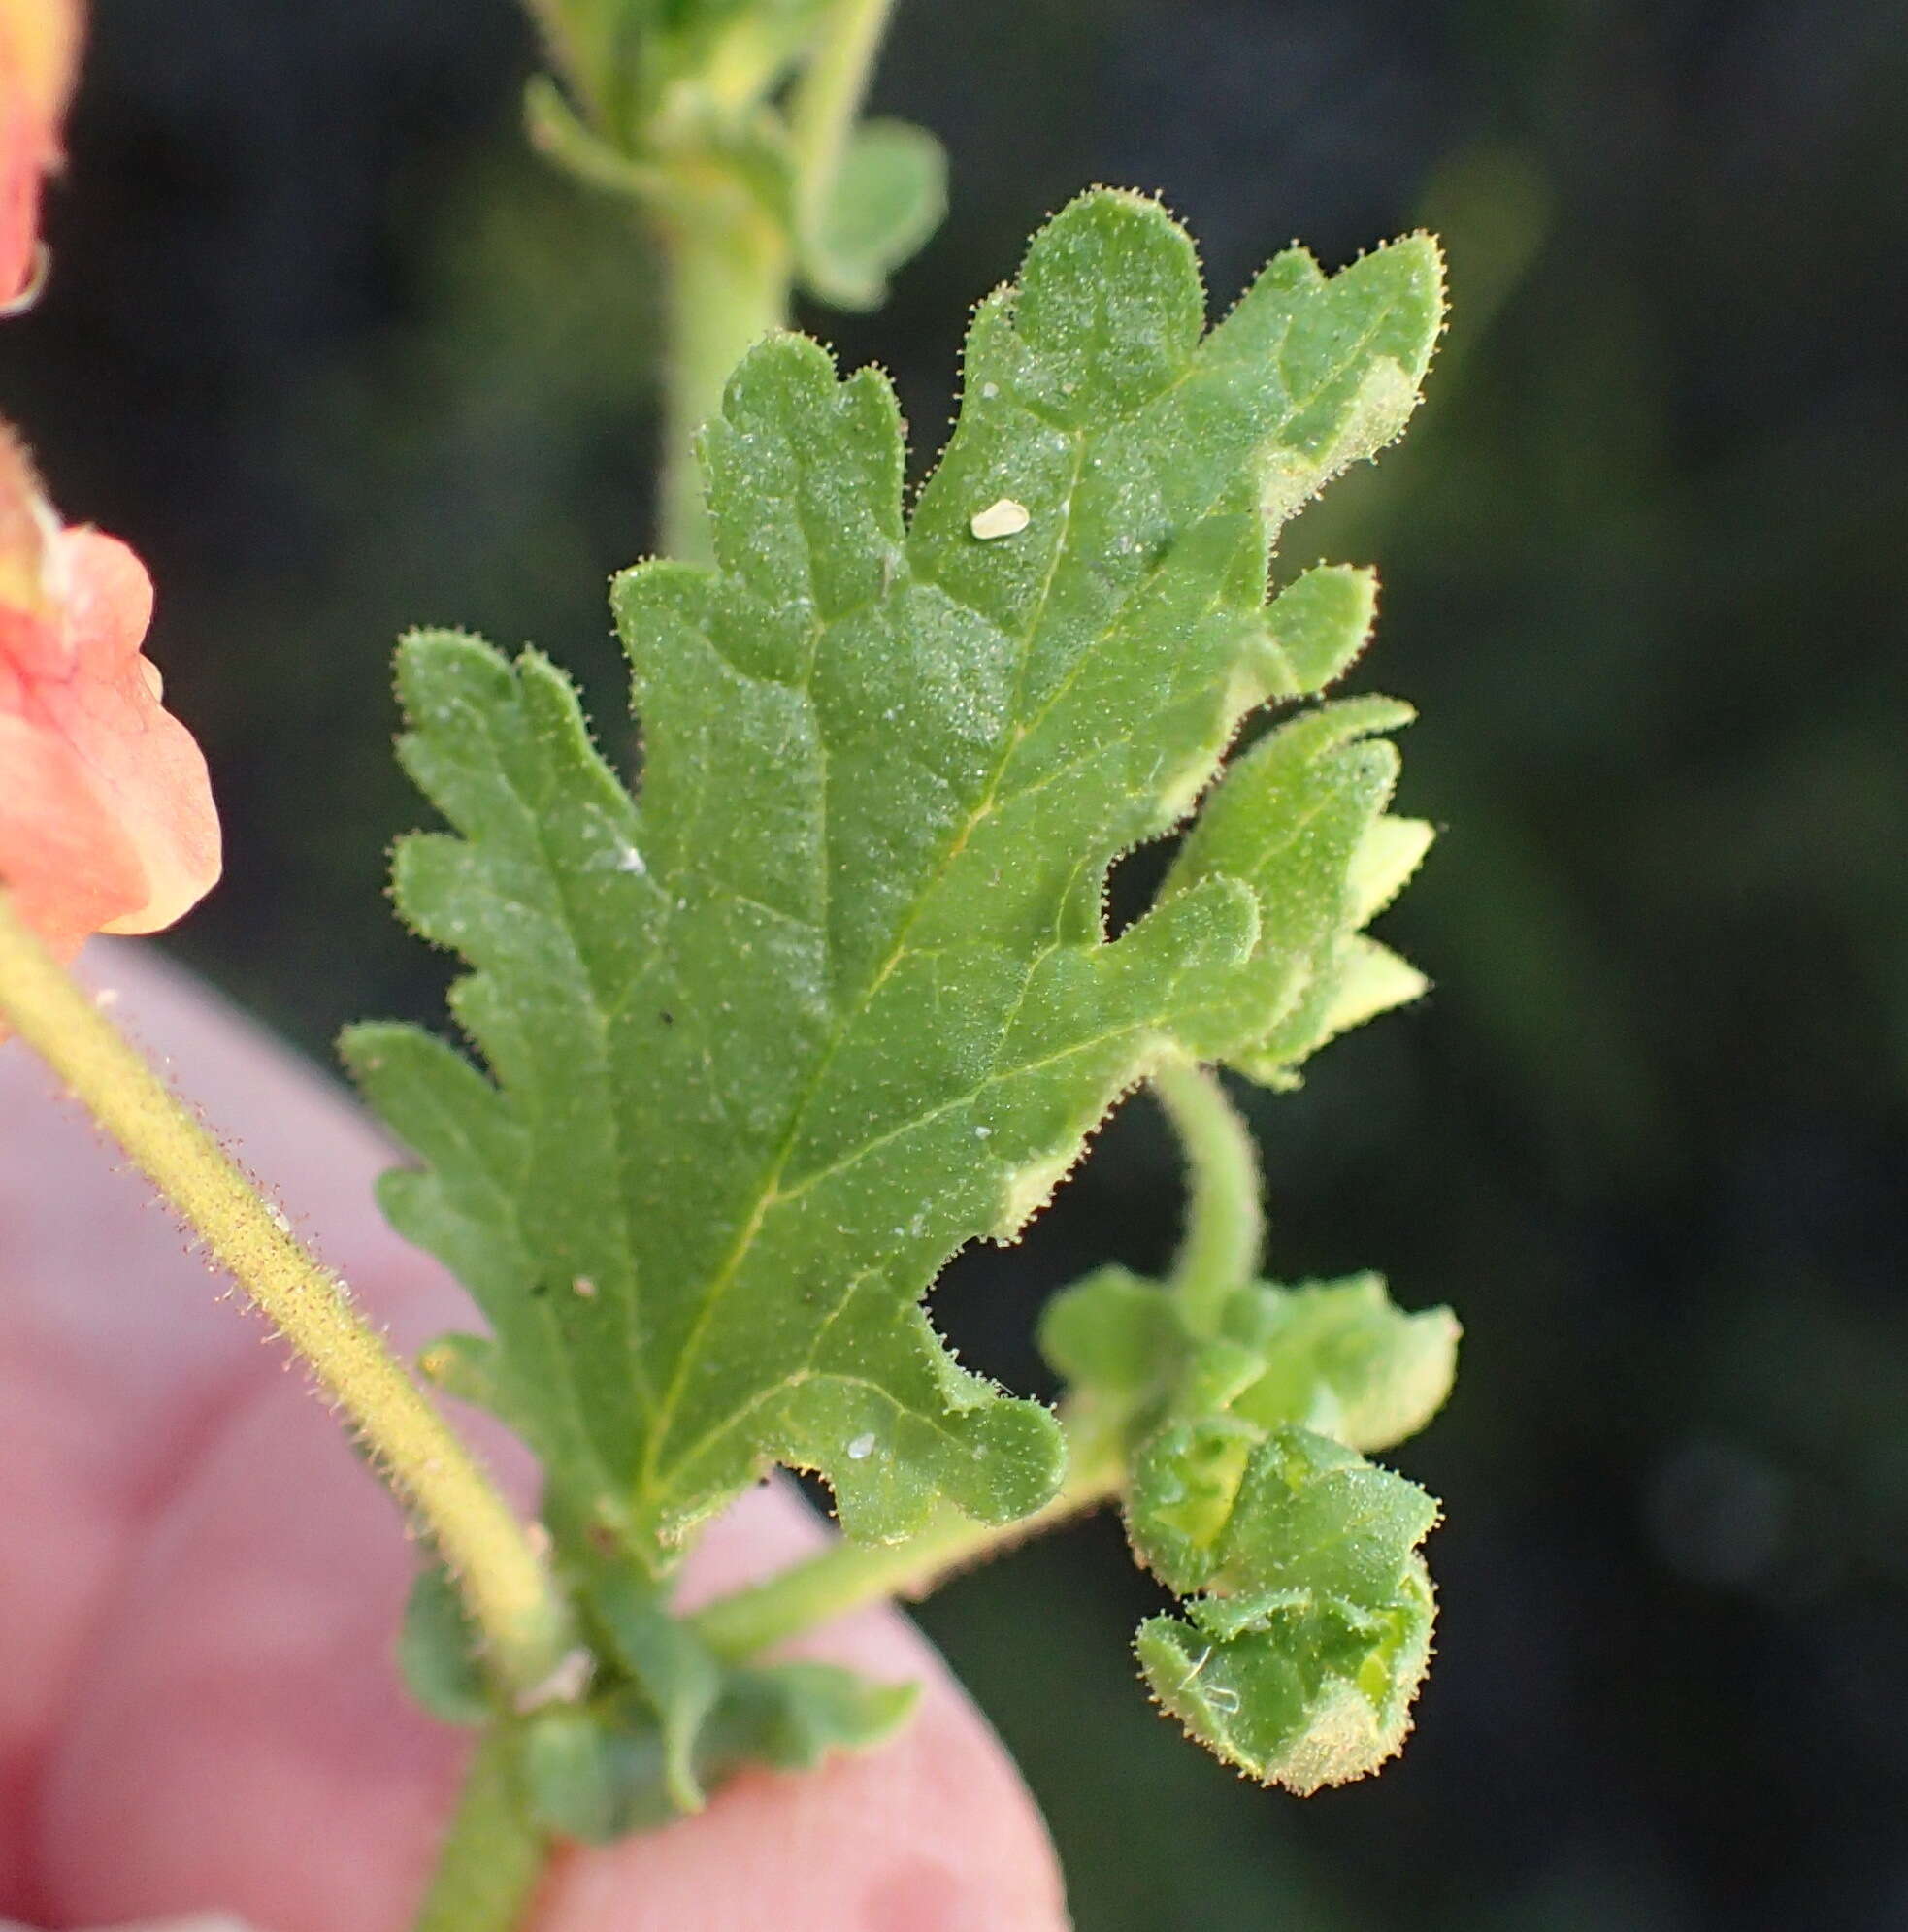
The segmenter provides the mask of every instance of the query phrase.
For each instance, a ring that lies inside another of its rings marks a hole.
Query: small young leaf
[[[803,269],[811,293],[840,309],[870,311],[886,299],[888,278],[927,242],[942,221],[946,207],[947,157],[938,141],[924,128],[897,120],[873,119],[855,129],[816,232],[805,238]]]
[[[593,1601],[609,1628],[612,1651],[652,1707],[663,1751],[662,1779],[671,1806],[685,1815],[701,1811],[707,1799],[697,1766],[705,1726],[724,1696],[723,1665],[683,1621],[669,1615],[652,1593],[621,1577],[594,1593]]]
[[[1174,1290],[1107,1267],[1056,1296],[1041,1326],[1041,1344],[1085,1426],[1120,1430],[1131,1444],[1125,1521],[1136,1556],[1175,1592],[1193,1597],[1186,1620],[1153,1618],[1137,1633],[1138,1655],[1157,1697],[1216,1752],[1261,1778],[1302,1792],[1370,1771],[1398,1746],[1429,1654],[1433,1599],[1416,1548],[1435,1519],[1436,1505],[1416,1487],[1364,1461],[1356,1451],[1387,1448],[1424,1426],[1452,1385],[1459,1326],[1447,1308],[1402,1313],[1374,1274],[1296,1287],[1244,1283],[1222,1304],[1217,1334],[1195,1334]]]
[[[1033,242],[1019,285],[982,303],[970,335],[960,425],[908,519],[900,416],[887,383],[870,371],[843,381],[814,344],[774,337],[744,359],[703,443],[718,568],[649,564],[621,577],[614,597],[645,737],[640,807],[593,748],[570,686],[534,652],[512,665],[467,638],[416,637],[402,653],[406,767],[454,828],[400,847],[395,893],[411,924],[472,964],[451,1003],[489,1071],[405,1029],[361,1029],[345,1046],[368,1094],[425,1163],[385,1188],[395,1224],[456,1269],[489,1318],[493,1336],[428,1357],[529,1439],[546,1466],[545,1518],[565,1548],[608,1539],[648,1565],[773,1459],[823,1473],[852,1536],[905,1535],[940,1498],[986,1522],[1015,1521],[1050,1496],[1062,1471],[1053,1419],[956,1365],[919,1305],[943,1261],[973,1237],[1011,1238],[1078,1158],[1087,1134],[1125,1091],[1173,1056],[1282,1070],[1315,1039],[1334,1005],[1365,899],[1353,874],[1393,783],[1396,755],[1371,737],[1409,714],[1373,699],[1306,715],[1245,757],[1220,786],[1156,907],[1116,939],[1102,926],[1102,884],[1117,856],[1174,826],[1208,787],[1245,713],[1333,675],[1364,633],[1369,587],[1318,573],[1266,606],[1274,519],[1334,470],[1394,435],[1431,354],[1442,301],[1435,247],[1414,237],[1328,278],[1302,252],[1282,255],[1210,335],[1190,240],[1150,201],[1101,191],[1075,201]],[[1025,526],[982,541],[971,519],[1005,499],[1027,511]]]
[[[1210,1428],[1186,1430],[1159,1444],[1135,1481],[1135,1524],[1163,1515],[1172,1521],[1169,1559],[1203,1571],[1187,1621],[1158,1617],[1142,1624],[1135,1646],[1154,1695],[1202,1743],[1254,1777],[1302,1793],[1365,1775],[1397,1752],[1408,1727],[1409,1707],[1429,1659],[1433,1605],[1430,1582],[1415,1549],[1436,1521],[1436,1506],[1416,1486],[1367,1463],[1343,1446],[1297,1428],[1278,1429],[1226,1470],[1226,1482],[1213,1484]],[[1195,1538],[1187,1498],[1204,1499]]]
[[[409,1598],[397,1645],[398,1665],[408,1690],[429,1714],[447,1723],[470,1727],[486,1724],[495,1719],[496,1705],[478,1663],[478,1636],[466,1612],[455,1584],[441,1563],[430,1561],[417,1573]]]
[[[585,1704],[556,1706],[535,1713],[521,1726],[520,1755],[531,1810],[546,1830],[598,1844],[702,1809],[709,1792],[748,1762],[795,1771],[812,1768],[833,1752],[873,1748],[892,1735],[913,1708],[918,1686],[871,1683],[835,1666],[805,1662],[758,1666],[726,1665],[702,1645],[689,1625],[672,1619],[635,1588],[610,1592],[610,1670],[621,1664],[631,1675],[609,1683]],[[600,1613],[609,1601],[600,1589],[591,1598]]]
[[[1455,1376],[1459,1325],[1448,1307],[1406,1314],[1390,1301],[1381,1276],[1365,1273],[1339,1282],[1304,1284],[1291,1290],[1261,1284],[1234,1297],[1228,1311],[1228,1333],[1250,1348],[1264,1367],[1231,1401],[1232,1412],[1263,1429],[1295,1424],[1365,1454],[1388,1449],[1419,1432],[1444,1403]]]
[[[1054,1294],[1042,1310],[1038,1340],[1044,1358],[1074,1392],[1131,1409],[1160,1397],[1179,1369],[1190,1344],[1167,1290],[1111,1264]]]
[[[709,1727],[708,1746],[710,1769],[722,1773],[747,1762],[761,1762],[787,1771],[812,1769],[833,1752],[872,1749],[888,1740],[906,1719],[918,1698],[918,1684],[875,1684],[835,1666],[809,1662],[793,1662],[732,1673],[729,1693]]]

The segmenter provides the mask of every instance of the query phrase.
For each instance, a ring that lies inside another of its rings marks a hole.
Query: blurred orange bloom
[[[43,178],[62,163],[61,126],[76,73],[83,21],[81,0],[0,0],[0,309],[31,294],[39,274],[39,209]]]
[[[141,652],[153,604],[148,572],[127,545],[93,529],[64,529],[39,492],[30,466],[16,441],[0,428],[0,878],[28,921],[62,957],[71,957],[89,933],[153,932],[176,921],[214,885],[221,869],[220,834],[204,759],[190,734],[162,708],[159,671]]]

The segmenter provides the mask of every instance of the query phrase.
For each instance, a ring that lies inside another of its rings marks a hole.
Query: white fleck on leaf
[[[971,516],[970,526],[972,536],[979,540],[990,540],[1019,535],[1029,527],[1033,517],[1027,507],[1014,499],[1003,497]]]

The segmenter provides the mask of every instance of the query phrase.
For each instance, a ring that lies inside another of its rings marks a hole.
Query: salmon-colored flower
[[[0,0],[0,311],[30,297],[40,274],[39,214],[43,179],[62,163],[61,127],[77,69],[83,20],[80,0]]]
[[[91,933],[151,933],[176,921],[214,884],[221,868],[219,829],[203,756],[189,733],[162,707],[159,671],[141,652],[152,608],[152,587],[144,567],[126,544],[90,528],[64,529],[42,497],[19,444],[0,428],[0,884],[10,889],[20,911],[55,951],[69,958]]]

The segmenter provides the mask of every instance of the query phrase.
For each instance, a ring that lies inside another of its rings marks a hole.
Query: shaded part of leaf
[[[427,1713],[444,1722],[462,1726],[482,1726],[495,1720],[497,1709],[479,1662],[480,1635],[469,1619],[454,1581],[442,1563],[431,1559],[417,1573],[409,1595],[397,1644],[397,1662],[407,1688]]]
[[[1149,1437],[1134,1458],[1126,1509],[1127,1534],[1139,1560],[1176,1593],[1185,1594],[1207,1587],[1226,1560],[1226,1542],[1250,1463],[1263,1439],[1249,1424],[1222,1414],[1170,1423]]]
[[[651,1817],[641,1807],[645,1792],[652,1803],[667,1788],[659,1772],[662,1753],[659,1736],[608,1725],[599,1710],[559,1704],[534,1715],[523,1727],[520,1764],[531,1819],[546,1833],[590,1844],[607,1844],[643,1823],[659,1823],[670,1815],[666,1801]]]
[[[749,1762],[763,1762],[786,1771],[811,1770],[835,1752],[876,1749],[904,1725],[919,1697],[918,1684],[876,1684],[834,1665],[809,1662],[791,1662],[733,1673],[729,1693],[709,1729],[710,1775],[723,1775]]]
[[[812,294],[843,310],[872,310],[886,300],[888,278],[916,253],[939,226],[947,208],[947,156],[939,142],[924,128],[899,120],[876,118],[860,123],[850,140],[830,198],[813,234],[804,238],[802,256],[805,280]]]
[[[724,1693],[724,1670],[719,1660],[685,1622],[670,1615],[654,1592],[624,1573],[605,1580],[592,1592],[591,1603],[608,1629],[613,1653],[653,1708],[661,1740],[663,1785],[672,1808],[684,1815],[701,1811],[707,1801],[699,1760],[704,1751],[703,1731]]]
[[[696,1794],[695,1810],[740,1769],[756,1763],[790,1771],[812,1769],[833,1753],[877,1748],[904,1723],[918,1696],[917,1686],[872,1683],[833,1665],[803,1662],[751,1668],[719,1666],[720,1693],[694,1723],[687,1765],[672,1766],[674,1749],[654,1707],[633,1687],[584,1706],[564,1706],[535,1715],[521,1728],[521,1763],[532,1815],[544,1829],[567,1838],[603,1845],[636,1830],[654,1828],[684,1813],[678,1795],[685,1787]]]

